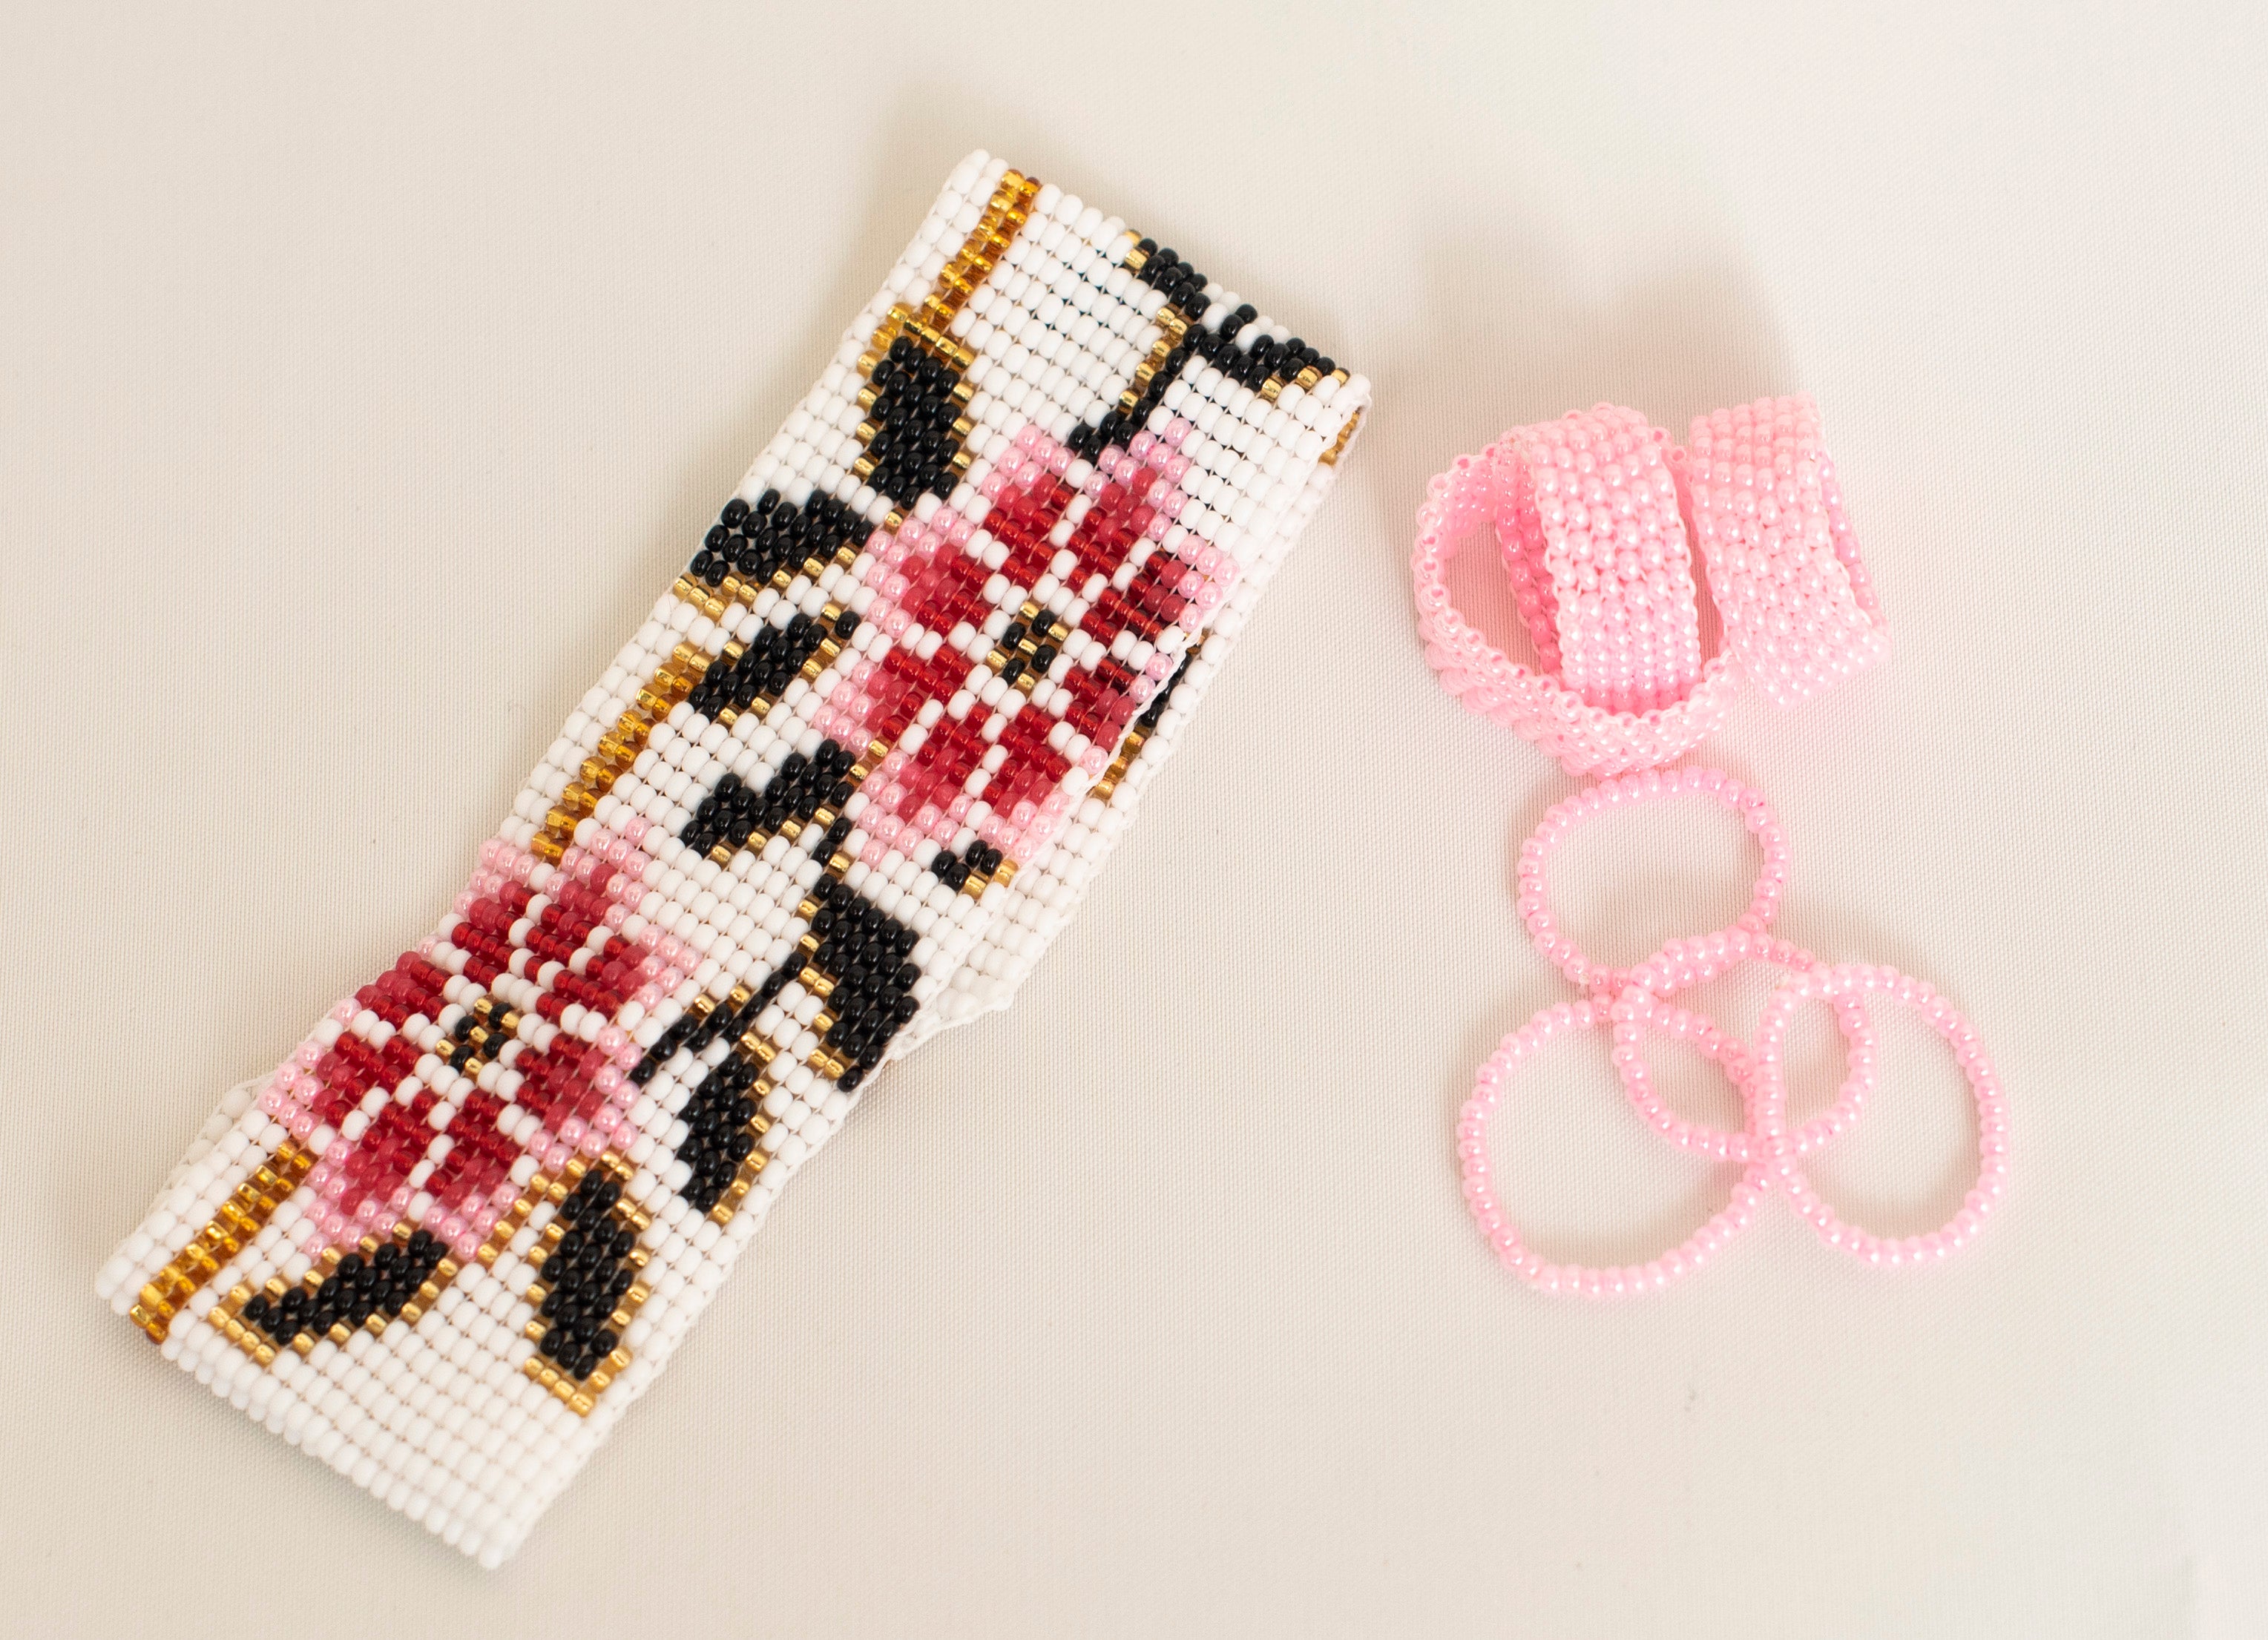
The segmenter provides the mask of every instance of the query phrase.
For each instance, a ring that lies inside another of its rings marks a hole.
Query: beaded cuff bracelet
[[[1369,386],[1116,218],[979,153],[961,164],[822,379],[755,464],[681,576],[568,722],[438,930],[324,1019],[275,1073],[233,1092],[99,1278],[99,1292],[213,1391],[490,1567],[500,1563],[666,1361],[794,1170],[842,1123],[871,1073],[937,1031],[1005,1004],[1076,905],[1287,549],[1323,497],[1368,401]]]

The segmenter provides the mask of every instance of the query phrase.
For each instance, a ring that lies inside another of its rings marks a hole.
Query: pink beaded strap
[[[1683,467],[1694,526],[1729,649],[1770,702],[1787,707],[1875,662],[1888,647],[1881,614],[1847,522],[1815,406],[1808,395],[1763,401],[1695,417]]]
[[[1547,667],[1555,651],[1562,685],[1587,702],[1617,714],[1640,714],[1672,704],[1689,695],[1702,672],[1698,605],[1675,479],[1662,433],[1634,411],[1602,405],[1553,423],[1514,429],[1496,446],[1498,492],[1508,496],[1510,533],[1499,507],[1498,542],[1523,613]]]
[[[1689,455],[1635,411],[1605,405],[1550,423],[1515,428],[1478,456],[1462,456],[1430,486],[1411,561],[1427,661],[1465,705],[1535,741],[1577,775],[1609,776],[1666,764],[1697,744],[1721,722],[1743,672],[1782,707],[1874,662],[1886,647],[1880,613],[1855,548],[1811,400],[1788,396],[1697,416]],[[1522,666],[1491,644],[1457,612],[1446,584],[1447,567],[1464,539],[1484,522],[1494,529],[1517,604],[1537,654],[1537,667]],[[1692,570],[1696,541],[1725,636],[1725,649],[1704,659],[1700,595]]]
[[[1654,1290],[1699,1267],[1750,1223],[1765,1200],[1784,1194],[1825,1243],[1874,1266],[1894,1266],[1940,1259],[1971,1239],[2005,1191],[2007,1173],[2006,1106],[1996,1075],[1973,1026],[1933,987],[1890,969],[1854,963],[1833,967],[1766,931],[1785,882],[1786,856],[1777,820],[1761,795],[1715,769],[1648,772],[1595,785],[1551,809],[1521,850],[1521,912],[1540,948],[1589,995],[1545,1008],[1509,1035],[1479,1071],[1455,1128],[1464,1196],[1506,1269],[1542,1290],[1602,1298]],[[1612,1035],[1612,1060],[1628,1097],[1653,1128],[1683,1151],[1742,1166],[1726,1205],[1676,1248],[1642,1264],[1616,1268],[1552,1264],[1529,1247],[1496,1193],[1488,1145],[1489,1128],[1514,1070],[1565,1032],[1604,1028]],[[1632,802],[1683,796],[1706,797],[1737,813],[1766,850],[1751,909],[1725,930],[1669,941],[1641,962],[1620,970],[1594,962],[1560,932],[1542,889],[1544,862],[1576,822]],[[1840,1218],[1821,1198],[1799,1163],[1853,1127],[1875,1080],[1877,1047],[1863,1000],[1881,995],[1912,1009],[1947,1041],[1970,1085],[1978,1131],[1979,1175],[1958,1210],[1935,1231],[1904,1238],[1881,1237]],[[1722,1070],[1741,1097],[1746,1121],[1739,1131],[1713,1130],[1675,1116],[1655,1092],[1639,1045],[1648,1028],[1688,1042]],[[1846,1043],[1846,1080],[1830,1109],[1792,1130],[1787,1123],[1782,1046],[1795,1010],[1813,998],[1829,1004]],[[1744,1045],[1706,1018],[1669,1003],[1670,997],[1750,958],[1792,971],[1768,1003],[1755,1042]]]

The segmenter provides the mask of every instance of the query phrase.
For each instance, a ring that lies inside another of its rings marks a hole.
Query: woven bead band
[[[869,1075],[932,1033],[1005,1004],[1075,907],[1290,546],[1322,498],[1368,401],[1369,386],[1116,218],[981,154],[963,162],[820,381],[757,460],[681,577],[571,717],[438,929],[330,1013],[274,1074],[234,1093],[99,1279],[100,1292],[214,1392],[488,1565],[499,1564],[666,1361],[795,1169],[842,1123]]]

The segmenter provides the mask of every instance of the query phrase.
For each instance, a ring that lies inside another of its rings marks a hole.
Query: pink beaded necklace
[[[1609,406],[1510,431],[1481,454],[1461,456],[1430,484],[1411,562],[1428,662],[1466,707],[1517,731],[1578,774],[1605,778],[1550,810],[1521,849],[1518,908],[1536,945],[1585,995],[1538,1011],[1481,1067],[1455,1129],[1465,1201],[1506,1268],[1543,1291],[1601,1297],[1653,1290],[1698,1267],[1749,1223],[1767,1196],[1783,1193],[1825,1242],[1875,1266],[1940,1259],[1969,1241],[2005,1192],[2007,1173],[2006,1100],[1978,1034],[1954,1005],[1925,982],[1871,964],[1831,965],[1768,931],[1786,881],[1787,849],[1777,817],[1763,796],[1717,769],[1665,768],[1717,727],[1744,675],[1777,705],[1790,705],[1872,664],[1887,648],[1881,614],[1858,555],[1810,400],[1767,400],[1695,418],[1690,450],[1677,450],[1636,411]],[[1496,1194],[1487,1129],[1513,1068],[1562,1032],[1607,1028],[1620,1085],[1640,1115],[1679,1150],[1742,1166],[1727,1203],[1681,1246],[1640,1266],[1552,1265],[1528,1247]],[[1635,801],[1702,796],[1734,812],[1764,850],[1764,864],[1748,911],[1721,931],[1673,939],[1626,969],[1594,962],[1560,929],[1545,892],[1548,858],[1580,821]],[[1877,1048],[1864,1001],[1875,995],[1911,1008],[1948,1044],[1969,1084],[1978,1124],[1979,1175],[1956,1213],[1933,1232],[1880,1237],[1845,1220],[1819,1197],[1800,1162],[1853,1126],[1875,1081]],[[1492,527],[1538,666],[1523,667],[1488,643],[1455,610],[1444,577],[1459,544],[1484,522]],[[1722,1070],[1740,1095],[1747,1120],[1739,1131],[1695,1125],[1670,1112],[1653,1088],[1639,1045],[1649,1028],[1688,1042]],[[1828,1004],[1846,1043],[1847,1076],[1831,1107],[1791,1131],[1781,1048],[1793,1013],[1810,998]],[[1752,959],[1788,970],[1748,1044],[1669,997]],[[1723,649],[1705,661],[1694,544],[1723,630]]]

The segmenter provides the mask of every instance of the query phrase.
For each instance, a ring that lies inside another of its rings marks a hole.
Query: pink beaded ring
[[[1596,996],[1546,1007],[1503,1041],[1495,1055],[1481,1067],[1457,1125],[1457,1142],[1465,1200],[1505,1268],[1543,1291],[1606,1298],[1660,1290],[1674,1279],[1698,1269],[1751,1222],[1772,1180],[1764,1161],[1751,1161],[1744,1167],[1726,1204],[1678,1247],[1642,1264],[1618,1266],[1561,1265],[1550,1262],[1528,1246],[1495,1194],[1488,1153],[1488,1128],[1512,1070],[1566,1030],[1595,1028],[1611,1021],[1611,1004]],[[1690,1035],[1695,1048],[1723,1067],[1747,1099],[1748,1081],[1738,1045],[1713,1028]]]
[[[2008,1178],[2007,1104],[1995,1071],[1974,1027],[1948,1000],[1926,982],[1880,966],[1846,964],[1811,969],[1786,981],[1768,1004],[1750,1054],[1751,1134],[1766,1150],[1772,1180],[1824,1242],[1870,1264],[1893,1266],[1941,1259],[1971,1240],[2006,1191]],[[1948,1044],[1969,1084],[1977,1125],[1978,1177],[1953,1216],[1935,1231],[1904,1238],[1883,1238],[1845,1221],[1823,1202],[1795,1159],[1801,1151],[1787,1133],[1782,1045],[1793,1011],[1813,997],[1840,1004],[1868,995],[1881,995],[1914,1011]]]
[[[1759,1152],[1747,1129],[1730,1132],[1692,1122],[1670,1110],[1657,1091],[1638,1046],[1641,1028],[1649,1025],[1674,1037],[1698,1042],[1712,1033],[1723,1036],[1745,1063],[1750,1052],[1706,1017],[1668,1003],[1662,995],[1632,983],[1616,997],[1609,1011],[1614,1020],[1613,1063],[1628,1100],[1654,1129],[1678,1149],[1720,1161],[1751,1161]],[[1846,1075],[1834,1103],[1788,1136],[1793,1153],[1807,1157],[1854,1127],[1875,1080],[1876,1038],[1866,1010],[1855,997],[1837,996],[1830,1004],[1845,1043]],[[1819,966],[1816,958],[1787,942],[1767,939],[1754,954],[1799,974]]]
[[[1613,992],[1636,982],[1662,996],[1714,976],[1751,953],[1746,936],[1761,935],[1777,911],[1786,876],[1787,848],[1776,816],[1763,796],[1719,769],[1690,768],[1644,773],[1589,787],[1550,808],[1521,849],[1518,868],[1519,910],[1537,948],[1581,989]],[[1764,861],[1748,911],[1726,929],[1670,941],[1630,969],[1614,969],[1591,960],[1562,930],[1549,901],[1545,871],[1550,857],[1579,821],[1633,803],[1689,795],[1707,798],[1734,813],[1763,849]]]

